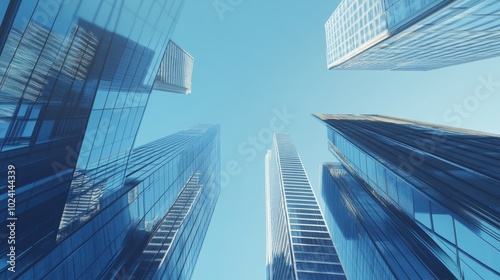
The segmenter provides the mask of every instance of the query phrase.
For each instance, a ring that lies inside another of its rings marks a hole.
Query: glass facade
[[[11,0],[0,3],[1,26],[0,36],[0,172],[7,174],[7,165],[15,165],[17,174],[16,181],[16,269],[27,275],[48,275],[51,265],[44,269],[36,263],[52,249],[59,250],[56,256],[66,256],[78,248],[68,245],[63,248],[60,244],[77,232],[90,234],[89,222],[106,209],[116,208],[125,182],[127,165],[138,128],[182,5],[182,0],[123,1],[107,0],[73,1]],[[0,266],[1,275],[7,275],[7,264],[3,261],[7,253],[7,242],[0,242],[0,253],[3,257]],[[0,179],[0,200],[7,200],[7,177],[3,175]],[[7,203],[0,206],[1,227],[6,227]],[[70,277],[82,275],[85,264],[81,264]],[[109,258],[111,252],[108,246],[100,243],[107,251],[102,258]],[[61,257],[54,257],[53,263],[61,262]]]
[[[329,69],[409,70],[429,70],[488,58],[500,55],[500,42],[496,39],[500,34],[500,24],[498,17],[500,10],[500,3],[495,0],[472,1],[468,0],[417,0],[343,0],[325,25],[327,48],[327,63]]]
[[[448,256],[443,251],[424,231],[410,221],[400,218],[397,210],[390,207],[384,207],[384,201],[378,199],[370,190],[360,183],[339,164],[324,164],[322,179],[322,195],[326,204],[325,219],[334,237],[334,242],[345,269],[346,275],[349,279],[455,279],[460,277],[451,272],[444,263],[452,267],[455,272],[454,261]]]
[[[367,193],[372,193],[386,212],[392,209],[397,212],[400,217],[409,220],[408,225],[417,225],[425,233],[424,237],[429,237],[453,262],[449,262],[439,253],[433,253],[457,278],[476,279],[492,279],[500,277],[500,267],[496,261],[500,256],[499,208],[500,202],[500,137],[496,135],[381,116],[369,115],[317,115],[328,125],[328,136],[330,149],[336,155],[350,175],[344,175],[339,177],[354,176],[359,184],[363,185]],[[334,199],[325,196],[325,200]],[[324,188],[332,187],[327,184]]]
[[[266,154],[266,197],[267,219],[267,271],[268,279],[283,280],[299,280],[346,279],[344,272],[323,217],[299,156],[289,136],[285,134],[275,134],[273,141],[273,149]]]
[[[154,90],[164,91],[185,94],[191,93],[192,74],[194,65],[194,58],[188,53],[172,41],[169,41],[154,84]]]
[[[124,279],[190,279],[213,213],[220,190],[220,151],[219,126],[202,125],[170,136],[135,149],[132,155],[127,173],[127,187],[132,188],[128,193],[128,200],[137,200],[130,204],[128,213],[136,224],[133,230],[135,238],[127,240],[121,255],[110,270],[106,278],[121,276]],[[150,207],[149,212],[146,207]]]
[[[192,272],[211,218],[220,189],[220,167],[219,126],[200,126],[177,133],[134,149],[127,170],[125,184],[114,192],[92,218],[49,250],[41,257],[26,265],[15,276],[28,279],[40,278],[57,279],[109,279],[119,277],[123,279],[189,279]],[[9,276],[10,271],[3,271],[1,276]]]

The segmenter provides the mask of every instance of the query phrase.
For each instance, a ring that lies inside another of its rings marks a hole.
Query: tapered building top
[[[280,280],[285,279],[289,280],[312,279],[346,279],[330,235],[299,156],[289,136],[285,134],[274,134],[273,149],[266,154],[266,197],[267,219],[267,271],[268,279]]]

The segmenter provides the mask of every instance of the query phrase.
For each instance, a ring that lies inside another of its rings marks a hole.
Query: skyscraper
[[[165,51],[164,57],[160,65],[154,85],[154,89],[156,90],[187,94],[191,93],[191,87],[192,75],[194,64],[194,58],[188,53],[171,40],[169,42]]]
[[[112,267],[110,276],[127,275],[132,279],[190,279],[213,213],[220,190],[220,141],[219,126],[201,125],[177,133],[134,149],[127,172],[126,186],[131,189],[128,194],[128,199],[137,198],[138,205],[129,213],[134,213],[132,221],[141,219],[134,231],[141,233],[141,238],[128,241],[119,260]],[[142,212],[142,204],[150,207],[155,213]],[[154,199],[157,203],[144,203],[149,199]],[[149,193],[150,197],[145,197]]]
[[[351,258],[368,258],[361,263],[384,271],[396,278],[413,278],[416,274],[424,278],[426,272],[437,278],[494,279],[500,277],[500,264],[496,261],[500,256],[500,149],[500,137],[496,135],[375,115],[317,115],[327,125],[330,150],[337,156],[342,166],[326,164],[323,170],[323,194],[326,205],[326,215],[341,261],[347,264]],[[370,265],[369,258],[374,256],[378,258],[377,266]],[[346,265],[346,274],[355,273],[350,265]]]
[[[183,0],[161,0],[142,2],[133,0],[117,1],[3,1],[0,5],[1,24],[0,43],[0,173],[7,174],[8,166],[15,166],[15,212],[8,212],[7,203],[0,205],[0,227],[6,229],[8,213],[16,217],[16,271],[32,265],[54,248],[63,248],[58,245],[110,206],[124,185],[129,157],[148,99],[156,81],[162,60],[171,58],[166,50],[182,6]],[[5,258],[10,249],[2,232],[0,247],[1,258],[0,273],[8,276]],[[1,201],[7,200],[7,176],[0,176]],[[168,69],[183,74],[188,64],[178,63]],[[37,275],[45,275],[47,270],[35,269]],[[185,76],[181,83],[190,85],[189,76]],[[86,265],[82,265],[74,271],[77,276]],[[71,252],[74,248],[60,249]]]
[[[335,11],[325,24],[327,51],[327,64],[329,69],[361,69],[384,70],[429,70],[474,61],[488,58],[500,55],[500,42],[497,38],[500,34],[500,21],[498,17],[500,10],[500,3],[495,0],[481,0],[475,1],[461,0],[343,0]]]
[[[275,134],[273,140],[273,148],[266,153],[266,197],[267,219],[267,273],[268,279],[279,280],[326,279],[346,279],[330,235],[299,156],[289,136],[285,134]]]
[[[58,243],[43,252],[31,252],[36,258],[20,258],[18,261],[21,266],[15,276],[30,279],[39,278],[60,279],[96,279],[101,278],[108,279],[118,277],[122,279],[189,279],[202,245],[220,191],[220,166],[219,127],[203,125],[174,134],[134,149],[129,161],[125,183],[121,188],[115,190],[97,205],[93,213],[80,218],[80,224],[77,229],[59,236]],[[81,196],[76,202],[86,205],[93,204],[93,196]],[[1,276],[6,278],[11,275],[9,271],[2,271]],[[65,204],[70,208],[79,207],[75,205]]]

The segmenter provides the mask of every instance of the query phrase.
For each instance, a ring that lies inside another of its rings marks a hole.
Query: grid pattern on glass
[[[340,57],[328,58],[329,68],[342,69],[406,70],[430,70],[493,57],[500,55],[500,42],[498,38],[500,34],[500,22],[498,18],[500,11],[500,3],[495,0],[473,1],[460,0],[456,1],[442,1],[430,3],[426,6],[426,2],[412,1],[408,4],[401,5],[396,1],[387,13],[387,17],[391,22],[389,30],[391,34],[387,39],[380,40],[374,44],[357,48],[354,55]],[[396,28],[407,23],[399,18],[403,14],[411,15],[411,23],[398,30],[393,32],[390,28]],[[414,4],[422,7],[417,16],[404,11],[411,8]]]
[[[98,51],[106,60],[100,83],[98,88],[77,164],[60,227],[60,235],[67,235],[82,222],[92,217],[98,210],[98,205],[102,208],[106,197],[123,184],[128,158],[151,90],[153,81],[149,75],[151,71],[157,71],[161,60],[162,46],[166,45],[171,32],[171,28],[164,28],[174,25],[179,9],[162,11],[166,15],[155,22],[161,26],[150,25],[152,19],[140,14],[116,30],[128,33],[129,37],[93,27],[94,33],[101,34],[102,38],[112,38],[103,41],[99,46]],[[161,10],[167,7],[180,7],[179,0],[157,0],[142,6],[152,12],[155,7]],[[130,38],[138,27],[143,34],[137,43]],[[132,10],[131,3],[124,3],[124,9]],[[81,196],[92,197],[92,200],[81,200]],[[149,27],[156,32],[147,31]],[[82,205],[81,201],[87,202]]]
[[[329,124],[329,146],[335,154],[382,198],[399,209],[423,228],[446,253],[457,262],[456,266],[468,277],[495,277],[499,274],[500,268],[491,256],[499,256],[500,237],[498,230],[498,206],[500,178],[498,158],[498,146],[500,142],[498,135],[476,133],[463,130],[447,130],[446,127],[430,126],[425,124],[379,116],[328,115],[320,117]],[[419,158],[418,164],[411,164],[410,158]],[[460,149],[460,154],[454,153]]]
[[[387,23],[388,29],[392,31],[416,18],[422,14],[428,11],[432,11],[433,8],[453,1],[454,0],[384,0],[386,16],[387,16]]]
[[[16,163],[16,168],[25,175],[18,183],[19,227],[19,244],[18,251],[19,255],[54,242],[68,190],[75,168],[85,129],[87,125],[98,85],[124,80],[132,87],[145,80],[146,75],[139,73],[134,77],[122,75],[125,64],[137,62],[119,52],[111,54],[104,50],[109,38],[121,37],[127,40],[123,35],[132,35],[131,26],[120,22],[124,18],[111,16],[122,9],[127,11],[132,1],[101,1],[97,4],[86,1],[67,1],[63,3],[42,1],[9,1],[20,5],[8,15],[13,21],[8,30],[2,30],[2,51],[0,60],[0,97],[0,107],[7,108],[0,113],[0,137],[1,153],[0,170],[4,170],[6,162]],[[100,184],[96,182],[96,194],[85,194],[80,201],[85,205],[89,198],[94,198],[99,194]],[[75,181],[82,182],[92,174],[79,171],[75,174],[82,177]],[[141,34],[141,45],[146,45],[152,36]],[[86,16],[85,12],[94,11],[101,8],[101,12]],[[122,56],[121,64],[116,63],[116,56]],[[134,18],[148,18],[142,14],[137,14]],[[159,40],[163,34],[157,33],[154,40]],[[164,30],[162,26],[151,30]],[[114,22],[101,20],[112,18]],[[138,69],[144,68],[140,62]],[[104,138],[103,130],[99,135]],[[103,34],[109,35],[103,40]],[[0,250],[4,252],[4,243]],[[117,166],[124,166],[119,161]],[[2,177],[0,185],[4,185]]]
[[[325,24],[326,39],[327,45],[327,63],[329,67],[338,61],[343,60],[345,56],[350,56],[353,51],[365,45],[368,45],[374,41],[384,38],[387,30],[386,18],[383,0],[343,0],[335,11]]]
[[[289,136],[284,134],[275,134],[273,144],[273,150],[268,153],[268,160],[267,167],[271,176],[275,176],[275,180],[267,184],[268,193],[275,192],[281,199],[277,205],[275,200],[268,199],[268,212],[272,212],[268,215],[268,226],[274,224],[277,218],[271,214],[275,208],[280,209],[283,235],[279,236],[282,240],[270,240],[272,244],[268,244],[268,250],[275,250],[276,243],[287,241],[292,246],[285,249],[291,254],[292,268],[296,279],[346,279],[343,270],[322,215],[299,156]],[[271,279],[281,279],[276,272],[270,270]],[[280,258],[275,256],[270,260],[272,262]],[[273,231],[268,229],[268,234],[277,234]],[[271,267],[277,264],[271,263]],[[274,165],[273,170],[270,166]]]
[[[61,224],[67,229],[66,234],[82,225],[66,226],[77,220],[83,221],[109,205],[105,198],[123,184],[126,162],[156,74],[180,7],[183,1],[177,0],[159,0],[140,2],[133,0],[96,2],[78,0],[74,1],[9,1],[19,6],[8,15],[12,22],[1,34],[0,77],[0,107],[5,109],[0,110],[0,170],[4,170],[6,162],[15,162],[19,171],[26,175],[18,182],[19,230],[17,254],[35,259],[46,253],[43,249],[50,247],[57,242],[56,237]],[[18,270],[31,261],[20,259]],[[61,223],[61,218],[66,201],[68,208]],[[73,177],[75,176],[68,201],[68,193]],[[6,266],[4,262],[1,266],[2,274]],[[5,249],[1,243],[2,256]],[[2,177],[0,185],[5,185]]]
[[[269,280],[274,279],[296,279],[293,263],[291,242],[290,237],[286,214],[284,207],[284,200],[282,190],[276,186],[280,186],[279,168],[277,164],[277,152],[268,151],[266,155],[266,198],[267,234],[266,238],[267,246],[266,252],[267,258],[267,273]]]
[[[192,76],[194,64],[194,58],[188,53],[172,41],[169,41],[159,68],[155,81],[153,89],[155,90],[187,94],[191,93]]]
[[[172,261],[165,261],[164,264],[173,263],[175,267],[167,267],[166,272],[189,278],[200,250],[219,193],[220,183],[220,154],[218,126],[183,131],[167,137],[161,140],[175,139],[175,141],[157,141],[140,147],[140,160],[146,158],[146,162],[131,162],[134,170],[147,170],[147,177],[137,178],[132,176],[126,185],[106,199],[113,199],[87,223],[70,235],[63,239],[41,259],[30,265],[29,269],[21,271],[20,277],[32,278],[35,274],[38,278],[61,279],[77,279],[81,277],[90,279],[111,278],[117,273],[123,276],[124,270],[120,269],[130,261],[136,263],[137,252],[142,252],[147,241],[159,227],[163,218],[177,199],[179,194],[193,176],[200,173],[198,184],[202,190],[190,212],[181,223],[171,247],[169,255]],[[159,154],[163,155],[163,160],[152,161],[153,165],[147,164],[147,158],[154,158]],[[182,150],[176,149],[177,143],[190,142]],[[20,263],[32,259],[20,258]]]

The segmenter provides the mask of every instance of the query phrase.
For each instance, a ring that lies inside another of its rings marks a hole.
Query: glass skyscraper
[[[326,206],[325,215],[341,260],[345,264],[346,276],[364,280],[366,275],[387,275],[387,279],[432,279],[497,279],[500,275],[500,229],[500,136],[491,134],[375,115],[317,115],[328,127],[329,148],[339,160],[341,164],[324,164],[323,169],[323,196]],[[356,259],[356,268],[352,263]]]
[[[194,64],[194,58],[188,53],[172,41],[169,41],[155,81],[153,90],[156,90],[187,94],[191,93],[191,87],[192,75]]]
[[[500,21],[497,17],[500,13],[500,2],[494,0],[343,0],[325,25],[327,49],[327,64],[329,69],[411,70],[429,70],[488,58],[500,55]]]
[[[2,230],[0,249],[2,261],[0,265],[0,278],[5,279],[20,274],[21,278],[56,277],[72,279],[102,275],[128,240],[135,240],[134,231],[141,235],[143,229],[134,224],[142,212],[150,227],[156,226],[168,209],[167,204],[148,213],[156,215],[153,219],[143,210],[153,206],[153,201],[142,201],[141,211],[125,216],[116,216],[124,208],[134,209],[132,197],[127,189],[127,167],[132,168],[137,164],[129,162],[134,141],[149,97],[158,80],[168,75],[167,69],[176,79],[169,82],[174,86],[182,86],[189,92],[192,66],[187,58],[179,58],[169,42],[183,3],[183,0],[161,0],[147,1],[123,0],[27,1],[11,0],[0,2],[0,173],[7,174],[8,166],[15,166],[15,211],[11,213],[16,217],[15,274],[8,270],[9,266],[5,259],[10,249]],[[206,195],[202,189],[196,189],[194,182],[207,182],[196,176],[182,194],[191,198],[174,204],[175,209],[186,203],[196,203],[200,194]],[[185,235],[198,240],[191,256],[176,257],[186,264],[185,269],[191,269],[201,238]],[[3,202],[0,206],[0,226],[5,229],[8,223],[8,204]],[[0,176],[0,201],[7,201],[8,176]],[[162,169],[171,176],[180,176],[184,164]],[[182,156],[180,161],[197,158],[194,149]],[[191,214],[186,212],[184,216],[174,216],[188,221]],[[175,275],[186,272],[174,266]],[[156,228],[146,228],[160,235],[162,231]],[[111,217],[122,217],[120,221],[112,222]],[[147,185],[159,174],[145,180]],[[114,236],[119,231],[127,236]],[[169,66],[160,71],[160,64]],[[196,223],[189,227],[198,228]]]
[[[134,149],[128,164],[127,175],[123,186],[117,189],[104,199],[94,201],[98,196],[86,195],[66,205],[66,209],[78,209],[79,205],[97,205],[93,213],[80,218],[80,226],[69,234],[60,234],[55,245],[40,252],[30,251],[31,256],[17,259],[19,267],[15,275],[24,279],[46,278],[51,279],[109,279],[117,277],[121,279],[190,279],[220,191],[220,152],[219,127],[203,125],[174,134]],[[4,279],[12,275],[10,271],[4,270],[0,274]],[[94,189],[102,190],[102,186],[98,185]]]
[[[338,257],[329,232],[304,169],[300,158],[290,137],[285,134],[275,134],[273,140],[273,148],[266,153],[266,197],[267,219],[267,278],[271,280],[310,280],[346,279],[343,269]]]

